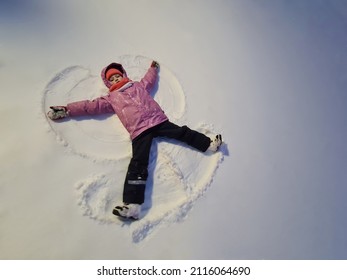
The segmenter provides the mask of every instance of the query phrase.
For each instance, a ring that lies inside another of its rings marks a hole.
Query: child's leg
[[[125,180],[123,194],[123,202],[127,204],[142,204],[144,201],[146,182],[148,175],[148,171],[149,155],[152,141],[153,137],[151,133],[135,138],[132,143],[132,147],[133,153],[132,158],[129,164],[127,174]]]
[[[158,127],[155,131],[155,136],[159,136],[171,138],[181,141],[199,150],[200,151],[205,152],[208,148],[210,146],[211,140],[210,138],[203,134],[194,130],[193,130],[186,126],[181,127],[173,123],[166,121]]]

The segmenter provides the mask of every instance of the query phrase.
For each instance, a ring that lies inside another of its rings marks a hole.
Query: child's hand
[[[50,106],[51,110],[47,113],[47,116],[52,120],[56,120],[68,117],[68,115],[67,108],[64,106]]]
[[[159,69],[159,63],[155,61],[152,61],[151,67],[158,69]]]

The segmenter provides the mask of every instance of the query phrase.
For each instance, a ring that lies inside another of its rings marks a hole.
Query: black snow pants
[[[173,139],[183,142],[196,149],[204,153],[208,148],[210,144],[210,138],[199,132],[193,130],[185,126],[181,127],[168,121],[162,123],[143,132],[132,141],[132,157],[130,162],[125,180],[123,194],[123,202],[128,204],[132,203],[139,204],[143,204],[145,197],[145,190],[148,173],[149,156],[153,138],[158,137],[165,137]]]

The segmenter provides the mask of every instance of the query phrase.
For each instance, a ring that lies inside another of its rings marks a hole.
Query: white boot
[[[135,220],[139,219],[139,217],[141,210],[141,205],[139,204],[125,204],[122,206],[116,206],[113,210],[113,214],[120,217],[128,219],[135,219]]]
[[[222,143],[222,138],[221,134],[217,134],[219,135],[216,135],[214,139],[212,139],[209,147],[208,148],[209,151],[216,152],[218,150]]]

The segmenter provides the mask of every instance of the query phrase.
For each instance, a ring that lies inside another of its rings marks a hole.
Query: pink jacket
[[[153,87],[157,79],[157,68],[150,67],[144,77],[138,82],[130,82],[119,89],[108,93],[108,95],[97,98],[91,101],[87,100],[74,102],[67,104],[68,113],[71,117],[87,115],[93,115],[107,113],[116,113],[122,123],[129,133],[132,140],[146,130],[163,122],[169,120],[159,105],[150,95],[150,91]],[[107,87],[110,88],[110,83],[105,77],[105,71],[107,67],[105,67],[102,71],[101,75],[104,82]],[[126,73],[123,68],[125,77]]]

